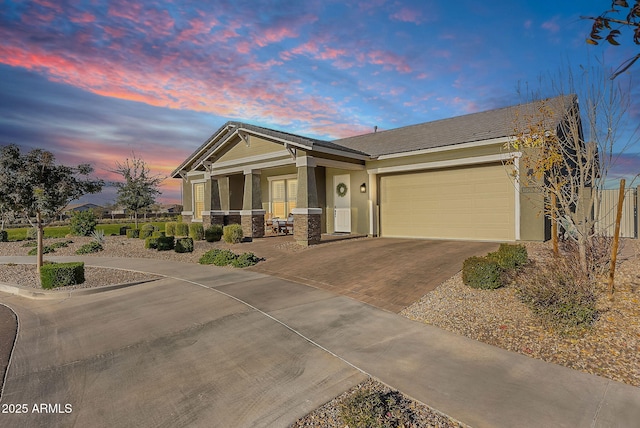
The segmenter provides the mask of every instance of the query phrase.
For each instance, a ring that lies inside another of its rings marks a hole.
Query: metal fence
[[[619,189],[602,190],[599,200],[599,205],[594,212],[598,213],[598,218],[596,222],[596,227],[597,231],[602,232],[608,236],[613,236],[615,229],[616,212],[618,203]],[[623,204],[621,225],[620,226],[620,237],[627,238],[638,238],[638,194],[640,190],[640,186],[637,188],[627,188],[625,191],[625,196]]]

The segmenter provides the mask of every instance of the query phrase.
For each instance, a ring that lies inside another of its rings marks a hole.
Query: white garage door
[[[380,177],[380,219],[381,235],[391,237],[411,237],[445,239],[455,239],[509,241],[515,240],[515,194],[514,185],[502,164],[492,164],[385,176]]]

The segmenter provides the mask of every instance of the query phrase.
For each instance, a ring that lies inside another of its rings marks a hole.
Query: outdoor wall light
[[[360,187],[360,193],[366,193],[366,183],[362,183]]]

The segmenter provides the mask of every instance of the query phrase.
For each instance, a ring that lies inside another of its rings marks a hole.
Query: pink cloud
[[[420,24],[422,21],[422,16],[421,12],[405,7],[397,12],[391,15],[390,18],[397,21],[406,22],[417,24]]]
[[[94,15],[87,12],[80,12],[82,13],[72,14],[69,16],[69,20],[74,23],[81,24],[87,24],[95,22],[96,18]]]
[[[556,33],[560,31],[560,26],[557,21],[557,18],[553,18],[552,20],[545,21],[545,22],[541,24],[541,29],[542,28],[552,33]]]
[[[383,65],[385,69],[393,67],[397,71],[401,73],[410,73],[412,70],[403,57],[394,53],[386,51],[378,50],[374,50],[367,54],[368,61],[372,64]]]

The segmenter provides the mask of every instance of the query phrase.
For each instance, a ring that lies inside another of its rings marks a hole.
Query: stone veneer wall
[[[264,229],[264,215],[260,214],[254,214],[252,215],[245,215],[241,216],[241,223],[243,231],[244,238],[255,238],[264,237],[265,230]]]
[[[182,219],[183,223],[191,223],[192,221],[192,215],[182,215]]]
[[[312,245],[320,243],[321,235],[321,214],[294,214],[294,238],[297,243],[304,246]]]
[[[242,221],[241,216],[238,212],[238,214],[229,214],[225,216],[225,220],[224,225],[235,224],[242,224]]]

